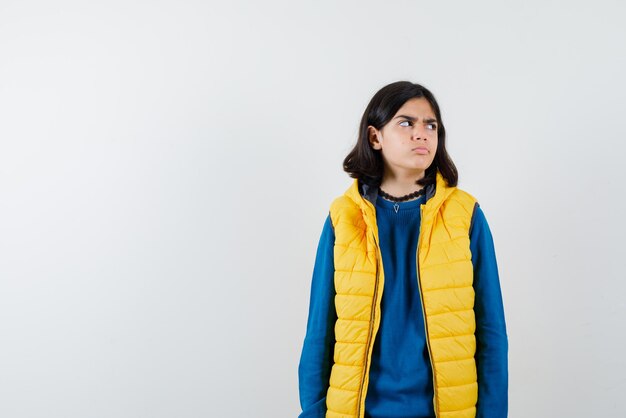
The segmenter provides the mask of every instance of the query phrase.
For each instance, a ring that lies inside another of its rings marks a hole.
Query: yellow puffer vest
[[[455,187],[448,187],[438,171],[435,187],[427,188],[426,201],[420,208],[422,216],[416,256],[419,289],[423,308],[427,341],[433,371],[434,407],[437,418],[475,418],[477,398],[477,376],[474,356],[476,348],[475,334],[473,275],[469,237],[469,230],[476,200],[473,196]],[[334,264],[335,304],[338,318],[335,327],[334,363],[332,367],[326,405],[328,418],[364,418],[365,399],[369,380],[369,369],[373,346],[380,323],[381,311],[380,305],[384,284],[384,273],[378,237],[375,207],[359,190],[359,182],[355,179],[351,187],[331,204],[330,215],[335,231]]]

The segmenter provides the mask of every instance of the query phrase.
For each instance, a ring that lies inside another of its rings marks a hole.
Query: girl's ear
[[[370,125],[369,127],[368,125],[368,138],[369,142],[373,149],[378,150],[379,150],[383,147],[381,145],[382,135],[379,135],[379,131],[377,129]]]

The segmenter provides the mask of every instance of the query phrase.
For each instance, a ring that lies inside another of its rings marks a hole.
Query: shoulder
[[[454,216],[459,216],[465,219],[469,222],[472,220],[475,210],[479,206],[478,199],[472,194],[464,190],[454,186],[445,199],[444,210]]]
[[[467,204],[472,205],[478,202],[478,199],[472,194],[471,194],[465,190],[457,187],[454,187],[452,192],[449,197],[449,199],[454,199],[459,201],[469,203]]]
[[[354,201],[354,196],[358,191],[356,183],[353,183],[345,193],[335,198],[331,203],[329,213],[332,223],[335,227],[342,219],[346,218],[349,220],[358,217],[362,217],[360,206]]]
[[[330,208],[331,212],[334,210],[336,210],[348,207],[356,206],[352,199],[351,199],[345,195],[343,195],[334,199],[331,203]]]
[[[365,227],[365,223],[361,209],[353,200],[347,197],[341,197],[334,200],[331,205],[329,212],[329,217],[334,230],[344,231],[346,227],[350,229],[355,228],[363,229]]]

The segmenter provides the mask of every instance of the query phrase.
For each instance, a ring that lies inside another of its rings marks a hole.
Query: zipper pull
[[[398,203],[394,203],[394,206],[393,207],[396,213],[398,213],[399,205]]]

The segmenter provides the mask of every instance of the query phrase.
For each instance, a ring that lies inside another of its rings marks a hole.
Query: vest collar
[[[359,205],[364,210],[366,205],[365,200],[370,202],[375,208],[378,192],[378,188],[369,185],[365,183],[361,183],[358,179],[354,179],[353,183],[346,192],[346,195]],[[433,203],[438,207],[449,195],[452,191],[451,188],[447,187],[445,180],[439,171],[436,172],[436,183],[427,185],[425,193],[425,202],[428,202],[431,198],[435,198]]]

